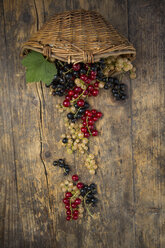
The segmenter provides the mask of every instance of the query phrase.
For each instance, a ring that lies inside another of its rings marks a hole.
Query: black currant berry
[[[68,138],[65,138],[61,141],[65,144],[68,143]]]
[[[74,114],[70,112],[70,113],[67,114],[67,118],[71,120],[74,119]]]
[[[54,161],[53,164],[55,166],[59,165],[58,164],[58,161]]]

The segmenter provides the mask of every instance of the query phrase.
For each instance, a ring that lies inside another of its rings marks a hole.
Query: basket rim
[[[21,57],[25,56],[31,51],[35,51],[40,53],[44,56],[51,58],[58,59],[64,62],[73,63],[85,62],[83,60],[83,58],[80,59],[75,61],[70,58],[70,62],[69,59],[69,58],[60,57],[51,52],[49,55],[45,53],[44,52],[43,48],[36,48],[32,46],[26,45],[22,47],[20,55]],[[124,55],[129,57],[131,61],[135,60],[136,56],[136,51],[135,49],[131,49],[125,50],[127,49],[121,49],[123,50],[118,50],[106,53],[100,53],[98,56],[97,54],[93,55],[93,62],[97,62],[102,58],[107,58],[111,56],[117,56]],[[77,55],[77,56],[82,57],[81,54],[82,53],[78,54]],[[25,55],[25,51],[27,52]]]

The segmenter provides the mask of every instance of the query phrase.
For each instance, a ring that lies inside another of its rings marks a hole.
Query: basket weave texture
[[[116,55],[121,55],[126,54],[132,61],[135,57],[136,51],[132,44],[124,37],[115,30],[112,25],[107,22],[100,14],[94,11],[81,10],[68,11],[58,14],[45,23],[40,30],[36,33],[22,46],[21,55],[27,54],[31,50],[39,52],[46,56],[58,59],[65,62],[72,63],[82,62],[87,63],[96,62],[103,58]]]

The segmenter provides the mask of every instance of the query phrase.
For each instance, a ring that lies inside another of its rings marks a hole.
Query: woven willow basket
[[[103,58],[116,55],[124,55],[128,57],[132,60],[136,57],[136,51],[132,44],[124,37],[117,32],[99,13],[93,11],[79,10],[75,10],[73,11],[68,11],[57,15],[51,18],[48,22],[44,24],[42,28],[30,38],[27,42],[23,44],[21,51],[21,55],[25,55],[31,50],[37,51],[50,58],[58,59],[65,62],[72,63],[82,62],[87,63],[96,62]]]

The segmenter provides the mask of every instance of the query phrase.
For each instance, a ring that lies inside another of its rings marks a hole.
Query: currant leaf
[[[46,60],[43,55],[37,52],[33,51],[32,51],[22,60],[22,64],[26,67],[26,81],[27,83],[34,82],[42,81],[43,82],[47,85],[49,85],[53,79],[53,77],[57,74],[57,70],[54,64]]]

